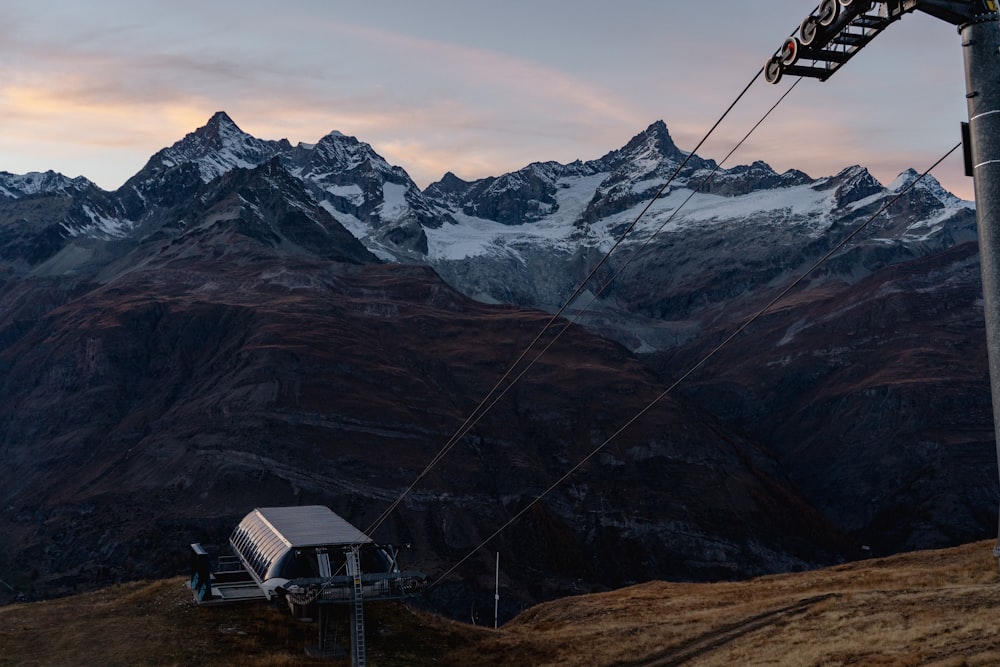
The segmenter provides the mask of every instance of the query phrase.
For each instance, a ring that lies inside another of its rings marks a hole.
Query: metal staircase
[[[353,587],[351,605],[351,619],[353,626],[352,664],[355,667],[366,667],[363,604],[363,590],[358,546],[353,546],[346,552],[346,570],[348,575],[352,580]]]

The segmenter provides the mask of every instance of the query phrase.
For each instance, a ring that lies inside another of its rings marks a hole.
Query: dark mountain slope
[[[236,168],[199,186],[182,203],[160,208],[142,223],[149,235],[116,244],[110,261],[77,263],[74,288],[58,294],[47,272],[31,272],[4,283],[0,328],[0,528],[6,536],[0,578],[41,595],[118,578],[157,575],[183,570],[190,541],[222,544],[238,518],[255,506],[325,503],[364,529],[417,475],[549,318],[542,313],[473,302],[446,285],[429,268],[380,264],[274,160],[252,169]],[[699,411],[669,398],[491,546],[504,551],[524,603],[579,589],[592,589],[656,577],[708,578],[740,576],[829,562],[850,549],[788,484],[769,455]],[[415,545],[407,560],[432,576],[450,566],[659,394],[663,387],[624,349],[574,327],[416,489],[376,537]],[[477,588],[481,563],[473,559],[432,603],[460,614]],[[48,264],[67,267],[78,254],[75,236]],[[48,294],[46,307],[28,308]]]
[[[60,587],[56,574],[84,584],[102,567],[128,568],[129,575],[161,573],[180,566],[187,541],[220,539],[238,516],[257,505],[323,502],[364,527],[407,485],[486,392],[500,369],[546,320],[544,315],[473,304],[443,285],[428,269],[279,262],[216,270],[179,260],[162,269],[134,272],[53,311],[1,352],[3,405],[1,412],[4,522],[11,564],[30,563],[42,573],[41,590]],[[659,576],[732,576],[828,560],[838,548],[821,521],[782,480],[767,455],[712,424],[711,419],[669,400],[499,542],[515,569],[536,571],[527,599],[546,596],[577,579],[585,588]],[[433,574],[461,555],[613,431],[658,389],[641,367],[619,348],[576,330],[474,430],[416,491],[380,537],[415,543],[414,564]]]
[[[877,271],[854,286],[834,282],[794,293],[774,312],[759,321],[692,378],[685,392],[726,420],[772,446],[786,471],[830,517],[882,552],[928,545],[941,546],[988,536],[994,528],[996,467],[976,244],[966,243],[946,251]],[[694,361],[703,350],[689,345],[653,361],[665,370]],[[716,325],[707,335],[721,337],[729,325]]]

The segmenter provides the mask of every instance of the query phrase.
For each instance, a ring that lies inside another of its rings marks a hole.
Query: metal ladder
[[[366,667],[363,604],[363,592],[359,552],[359,546],[354,546],[346,552],[346,570],[353,582],[353,590],[351,607],[352,611],[353,632],[352,663],[353,667]]]

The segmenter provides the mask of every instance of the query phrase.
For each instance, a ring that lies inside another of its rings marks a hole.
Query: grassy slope
[[[227,607],[197,608],[184,578],[161,581],[130,583],[91,593],[49,601],[0,607],[0,667],[54,666],[227,665],[246,667],[273,667],[313,663],[305,657],[304,648],[316,641],[317,625],[296,622],[288,613],[259,602]],[[441,656],[456,647],[477,640],[484,630],[455,623],[396,604],[370,605],[366,606],[369,665],[386,667],[448,664],[440,662]],[[348,645],[345,607],[338,633]],[[347,659],[328,664],[350,664]]]
[[[367,605],[369,664],[378,667],[401,665],[676,665],[939,665],[951,667],[1000,664],[997,609],[1000,605],[1000,578],[988,542],[948,550],[915,553],[806,573],[768,577],[746,582],[710,584],[649,583],[610,593],[559,600],[529,610],[497,632],[462,625],[396,605]],[[302,648],[314,640],[315,628],[262,605],[202,609],[195,607],[181,579],[130,584],[72,598],[0,608],[0,665],[288,665],[308,663]]]

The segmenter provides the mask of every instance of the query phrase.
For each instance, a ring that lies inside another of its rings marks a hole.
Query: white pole
[[[496,553],[496,572],[495,595],[494,629],[498,629],[498,606],[500,597],[499,594],[499,552]]]

